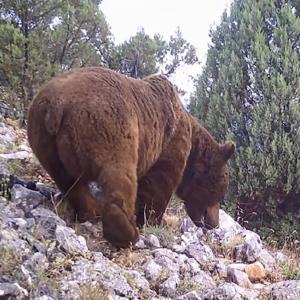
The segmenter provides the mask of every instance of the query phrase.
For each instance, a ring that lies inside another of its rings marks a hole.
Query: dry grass
[[[235,247],[243,243],[244,241],[244,239],[239,235],[234,235],[233,237],[232,235],[226,244],[222,244],[213,242],[209,237],[209,236],[205,238],[205,241],[209,247],[213,250],[214,254],[218,257],[221,257],[229,260],[233,260],[234,254],[233,252]]]
[[[275,271],[268,275],[268,279],[272,282],[277,282],[283,280],[300,280],[300,252],[298,247],[298,249],[290,248],[292,247],[286,245],[283,247],[279,248],[275,245],[265,245],[265,248],[271,253],[275,253],[279,251],[283,253],[286,257],[287,258],[285,262],[277,262],[276,268]]]
[[[169,219],[170,225],[173,225],[173,228],[179,229],[179,225],[182,223],[183,219],[187,216],[184,205],[183,201],[177,196],[174,194],[171,199],[166,210],[165,215],[166,223]],[[172,220],[172,216],[173,218],[175,216],[176,218]],[[175,227],[178,226],[177,228]]]
[[[161,245],[165,247],[170,245],[175,242],[175,233],[167,227],[155,225],[145,225],[143,228],[143,234],[147,236],[152,234],[152,235],[156,236],[159,240]]]
[[[124,250],[112,253],[111,258],[112,261],[117,264],[128,269],[134,269],[143,264],[147,257],[151,257],[151,253],[146,250],[143,250],[143,252],[137,250],[135,251],[131,249],[122,249]]]
[[[99,283],[96,284],[90,283],[86,284],[84,284],[80,286],[81,296],[82,296],[82,300],[97,300],[102,299],[104,300],[109,299],[109,294],[107,290]]]
[[[20,257],[16,254],[14,250],[8,247],[1,246],[0,249],[0,274],[4,274],[7,276],[14,276],[17,271],[18,268],[21,263],[21,257]]]

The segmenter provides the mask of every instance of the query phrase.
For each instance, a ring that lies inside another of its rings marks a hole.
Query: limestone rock
[[[180,281],[179,276],[176,274],[174,274],[171,276],[163,282],[160,286],[160,290],[162,295],[166,297],[169,296],[173,296]]]
[[[28,296],[28,291],[22,288],[19,284],[15,283],[0,283],[0,298],[7,299],[8,299],[11,297],[17,297],[17,296],[21,297]]]
[[[246,273],[235,268],[229,267],[227,269],[227,276],[228,280],[242,287],[247,288],[252,288],[252,285]]]
[[[202,299],[209,300],[214,300],[216,299],[221,300],[225,300],[229,299],[234,300],[240,300],[244,299],[251,300],[257,300],[258,298],[259,292],[244,288],[241,287],[234,283],[224,283],[206,292],[202,295]]]
[[[34,273],[44,272],[47,268],[48,268],[49,264],[48,260],[46,256],[38,252],[35,252],[28,260],[24,262],[23,266],[28,270],[29,270]]]
[[[46,200],[46,198],[40,193],[39,192],[28,189],[19,184],[14,184],[11,190],[11,200],[16,203],[18,207],[22,208],[25,213],[27,213],[31,211],[36,208],[39,204]]]
[[[239,261],[251,263],[256,261],[258,259],[262,249],[262,243],[260,238],[257,234],[253,232],[248,230],[244,230],[242,233],[242,237],[245,241],[244,243],[239,245],[234,248],[234,255],[236,260]]]
[[[209,262],[210,262],[215,259],[215,257],[210,247],[207,245],[199,241],[199,243],[197,243],[189,244],[186,249],[186,254],[190,257],[192,257],[203,266],[204,266]]]
[[[38,228],[40,235],[47,239],[54,239],[55,237],[55,232],[57,225],[64,226],[67,224],[53,212],[48,209],[46,209],[42,207],[36,207],[38,208],[32,210],[27,216],[31,216],[35,219],[36,225]]]
[[[215,264],[213,272],[214,275],[218,275],[221,278],[226,278],[227,276],[227,265],[226,265],[224,260],[217,260],[219,261]]]
[[[213,287],[216,285],[214,281],[211,276],[202,270],[200,270],[196,275],[192,276],[190,281],[194,283],[200,290],[204,290],[203,291]]]
[[[189,217],[185,217],[187,218],[184,218],[180,226],[180,229],[181,233],[189,232],[192,231],[196,231],[197,227]]]
[[[270,286],[271,290],[270,294],[270,298],[276,300],[299,300],[300,298],[300,280],[289,280],[287,281],[286,281],[275,283]]]
[[[74,254],[83,254],[88,251],[85,238],[81,236],[76,235],[74,230],[71,228],[65,226],[57,225],[55,233],[56,239],[59,243],[62,248],[69,253]]]
[[[145,249],[147,247],[143,239],[144,238],[140,238],[136,243],[134,246],[136,248],[141,249]]]
[[[156,235],[151,234],[147,236],[146,236],[144,240],[145,244],[151,247],[157,248],[161,247],[159,240]]]
[[[275,267],[276,263],[276,259],[265,249],[262,249],[262,251],[260,253],[258,260],[262,263],[265,268],[267,272],[271,273]]]
[[[195,291],[191,291],[187,293],[176,298],[174,299],[177,300],[202,300],[203,298]]]
[[[158,264],[152,259],[148,261],[143,265],[143,267],[145,274],[146,278],[150,280],[151,281],[155,281],[161,275],[162,271],[162,267]]]
[[[18,152],[10,153],[0,153],[0,159],[3,159],[5,161],[18,160],[22,160],[26,159],[31,158],[31,155],[26,151],[16,151]]]

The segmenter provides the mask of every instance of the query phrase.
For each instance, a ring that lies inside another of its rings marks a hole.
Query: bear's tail
[[[51,99],[51,96],[42,96],[42,97],[38,95],[33,101],[29,108],[28,115],[28,133],[35,132],[40,126],[44,127],[45,131],[49,134],[54,136],[58,133],[62,123],[63,115],[64,108],[61,99],[55,97],[55,98]]]

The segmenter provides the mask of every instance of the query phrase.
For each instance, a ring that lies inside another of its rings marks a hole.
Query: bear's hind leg
[[[78,180],[71,189],[67,193],[67,198],[69,202],[75,211],[76,219],[80,222],[90,221],[95,222],[99,220],[102,214],[102,207],[101,202],[92,195],[88,184]]]
[[[66,193],[73,184],[75,180],[73,177],[68,174],[63,165],[59,157],[55,141],[53,137],[44,132],[40,134],[34,139],[29,142],[32,148],[34,153],[43,167],[54,181],[59,189],[63,194]]]
[[[102,218],[103,226],[103,236],[110,242],[117,247],[124,248],[128,247],[133,244],[138,240],[138,232],[135,220],[135,206],[137,187],[137,183],[136,168],[127,168],[124,166],[119,165],[117,169],[109,165],[106,171],[102,169],[99,181],[103,178],[101,186],[102,188],[103,214]]]
[[[66,200],[71,204],[79,221],[93,220],[100,215],[100,209],[97,208],[96,201],[91,195],[87,185],[84,185],[81,180],[76,179],[68,173],[59,156],[55,138],[45,131],[35,133],[38,135],[35,139],[31,138],[30,143],[34,153],[43,167],[54,181]]]

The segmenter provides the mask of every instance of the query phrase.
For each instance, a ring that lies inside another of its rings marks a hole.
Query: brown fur
[[[214,141],[210,134],[190,115],[185,111],[171,83],[162,76],[152,76],[142,80],[135,80],[106,69],[94,67],[74,70],[53,79],[41,89],[30,106],[28,118],[28,138],[34,153],[56,183],[61,191],[66,194],[80,221],[102,218],[104,235],[113,244],[120,247],[126,247],[138,239],[138,231],[135,225],[143,226],[146,216],[148,223],[159,224],[172,194],[177,191],[178,195],[185,201],[187,212],[198,226],[204,215],[209,226],[218,226],[218,208],[228,186],[227,161],[234,151],[234,144],[220,145]]]

